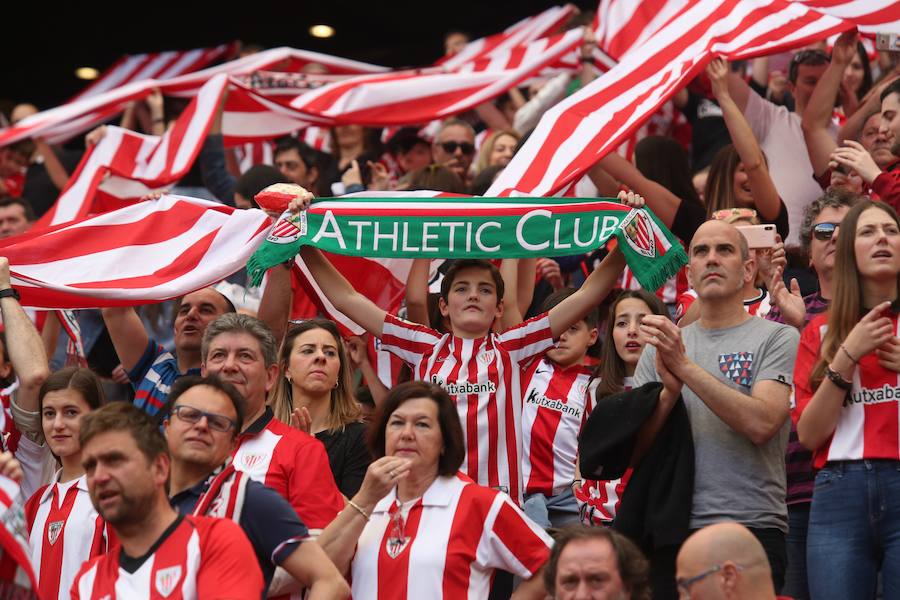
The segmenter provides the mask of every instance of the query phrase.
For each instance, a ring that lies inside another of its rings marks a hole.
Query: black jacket
[[[632,539],[648,553],[663,546],[680,545],[688,535],[693,495],[694,473],[694,452],[690,424],[684,403],[680,398],[647,453],[634,470],[625,490],[613,527]],[[579,438],[580,473],[586,478],[607,480],[622,477],[628,468],[639,430],[656,409],[662,387],[661,383],[648,383],[638,388],[599,399]]]

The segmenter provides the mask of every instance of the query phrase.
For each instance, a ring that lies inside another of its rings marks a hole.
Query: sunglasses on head
[[[445,152],[449,154],[455,153],[458,147],[462,152],[463,154],[467,155],[474,154],[475,148],[473,144],[466,142],[446,141],[448,142],[441,142],[440,145]]]
[[[828,222],[822,222],[824,223],[819,223],[814,226],[812,232],[815,239],[825,242],[830,241],[840,223]]]

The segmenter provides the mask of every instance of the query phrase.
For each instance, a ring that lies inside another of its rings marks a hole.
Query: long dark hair
[[[652,314],[669,317],[668,309],[656,295],[643,289],[623,291],[610,306],[603,341],[601,361],[594,371],[594,377],[599,377],[600,381],[597,390],[597,398],[604,397],[622,391],[626,374],[625,363],[616,350],[613,334],[617,306],[624,300],[632,298],[643,301],[648,307]]]

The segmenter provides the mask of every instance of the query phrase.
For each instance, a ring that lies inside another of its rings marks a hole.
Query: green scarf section
[[[568,256],[591,252],[615,237],[627,263],[645,290],[656,290],[688,261],[684,248],[648,209],[632,209],[611,199],[583,198],[493,198],[437,197],[428,191],[429,196],[390,194],[315,199],[306,211],[296,215],[285,212],[275,224],[266,240],[250,259],[247,266],[252,285],[259,285],[266,270],[295,257],[302,245],[310,245],[335,254],[374,258],[481,258],[485,259]]]

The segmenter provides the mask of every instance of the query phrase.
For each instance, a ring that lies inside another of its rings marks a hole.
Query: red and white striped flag
[[[549,35],[560,28],[574,14],[574,6],[569,4],[549,8],[537,15],[523,19],[507,28],[503,32],[469,42],[459,53],[443,57],[434,64],[449,70],[455,70],[466,64],[480,59],[489,58],[493,55],[515,47],[524,45]]]
[[[767,54],[804,45],[852,28],[855,24],[868,29],[897,24],[900,5],[896,0],[873,0],[866,3],[835,0],[817,0],[806,2],[788,2],[784,0],[690,0],[650,37],[623,56],[621,62],[599,78],[547,111],[527,142],[493,184],[486,195],[552,195],[579,178],[601,158],[614,149],[680,88],[704,68],[712,56],[719,54],[733,60]]]
[[[92,308],[162,301],[214,284],[244,266],[271,226],[271,220],[261,209],[239,210],[213,202],[165,194],[159,200],[145,201],[114,211],[41,230],[33,230],[5,241],[1,251],[9,259],[12,282],[21,295],[23,305],[38,308]]]
[[[230,60],[236,56],[239,46],[237,42],[207,48],[202,48],[183,51],[169,51],[154,53],[128,55],[124,56],[106,70],[86,88],[76,95],[70,102],[95,96],[130,83],[151,79],[163,80],[198,71],[219,60]]]
[[[218,75],[207,82],[169,130],[162,136],[143,135],[122,128],[110,126],[102,140],[87,151],[55,204],[38,222],[37,228],[55,225],[127,205],[153,190],[175,182],[187,172],[197,155],[208,132],[227,83],[226,75]]]

